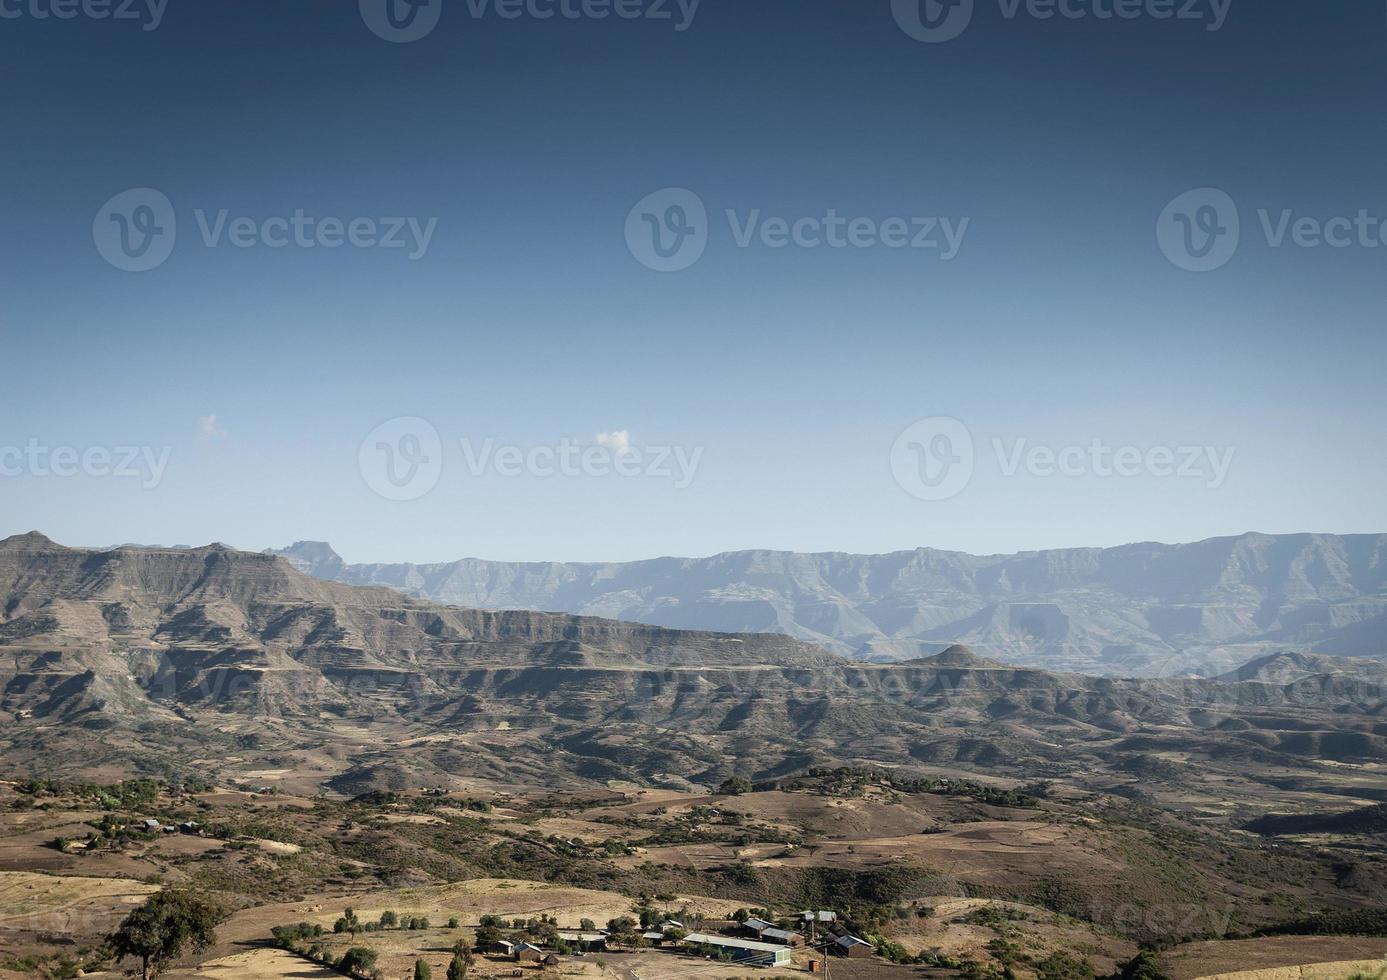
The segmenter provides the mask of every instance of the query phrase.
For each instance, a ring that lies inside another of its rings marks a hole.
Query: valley
[[[1287,966],[1343,937],[1355,955],[1373,946],[1387,894],[1387,732],[1380,662],[1289,651],[1264,655],[1216,678],[1119,679],[1049,672],[988,659],[961,645],[901,663],[858,663],[785,635],[707,633],[534,611],[479,611],[313,578],[282,558],[224,548],[78,550],[27,534],[0,542],[0,742],[9,774],[0,805],[0,893],[25,897],[0,919],[0,952],[44,976],[68,975],[139,898],[162,886],[215,896],[230,916],[215,946],[182,968],[186,976],[302,976],[303,956],[275,948],[269,930],[301,921],[331,928],[343,909],[407,908],[432,926],[376,937],[387,976],[430,956],[440,977],[453,943],[474,940],[481,916],[556,915],[564,928],[625,917],[660,896],[661,913],[704,916],[715,931],[737,907],[788,916],[800,907],[833,908],[878,950],[834,973],[1049,977],[1074,955],[1100,976],[1122,969],[1146,943],[1181,979],[1220,964],[1223,946],[1273,934]],[[610,954],[565,960],[564,972],[600,980],[650,980],[689,971],[687,951],[615,943]],[[340,959],[352,943],[324,937],[322,955]]]

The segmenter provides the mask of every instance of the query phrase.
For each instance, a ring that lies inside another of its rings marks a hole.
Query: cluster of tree
[[[290,926],[275,927],[271,931],[272,936],[279,947],[351,977],[364,977],[376,980],[382,975],[375,968],[378,958],[378,952],[368,947],[351,947],[338,956],[319,941],[326,933],[322,926],[305,922]],[[348,913],[355,919],[355,913],[349,909]]]
[[[730,884],[743,889],[755,889],[761,885],[761,879],[755,868],[745,861],[740,861],[732,864],[710,869],[726,880]]]
[[[1120,974],[1120,980],[1169,980],[1168,976],[1163,973],[1159,966],[1156,954],[1148,949],[1143,949],[1130,961],[1123,968]]]
[[[769,908],[739,908],[732,913],[731,919],[740,924],[744,924],[749,918],[758,918],[769,921],[775,919],[774,913]]]
[[[695,930],[700,929],[705,917],[685,905],[675,912],[667,907],[662,908],[651,904],[650,898],[642,892],[631,911],[638,917],[641,930],[648,931],[655,929],[663,922],[670,920],[676,920]]]
[[[375,967],[379,958],[378,951],[368,947],[353,947],[345,951],[341,956],[335,957],[321,944],[314,944],[305,948],[300,944],[281,940],[280,945],[285,949],[351,977],[364,977],[370,980],[381,980],[383,973]],[[462,941],[455,945],[445,980],[465,980],[475,955]],[[414,971],[415,980],[432,980],[432,969],[424,960],[416,960]]]
[[[391,909],[382,913],[377,921],[362,921],[354,909],[349,907],[335,922],[332,931],[337,934],[348,933],[355,935],[362,932],[376,932],[384,930],[399,929],[421,931],[431,929],[430,919],[421,915],[400,915]],[[450,919],[450,927],[456,928],[458,919]]]
[[[351,977],[366,977],[375,980],[384,976],[374,968],[379,958],[378,951],[368,947],[352,947],[333,963],[330,955],[318,947],[320,954],[328,957],[319,961],[331,966]]]
[[[965,779],[916,776],[870,768],[841,767],[837,768],[813,768],[808,771],[809,782],[804,780],[795,781],[790,788],[816,790],[825,795],[857,795],[869,785],[878,785],[906,794],[929,794],[967,797],[989,805],[1034,809],[1048,792],[1046,784],[1037,784],[1014,790],[1004,789]]]
[[[485,915],[480,918],[476,936],[477,950],[484,950],[504,938],[514,942],[526,941],[551,947],[558,953],[565,954],[574,952],[572,945],[558,938],[557,917],[545,914],[538,917],[507,920],[497,915]],[[597,928],[591,919],[582,919],[583,931],[592,931]]]
[[[617,945],[632,947],[641,947],[647,944],[642,935],[642,926],[640,922],[628,915],[610,919],[607,925],[609,936],[609,941]]]
[[[895,917],[895,910],[918,883],[931,876],[926,870],[906,865],[856,870],[829,868],[806,868],[799,872],[797,884],[792,896],[799,908],[836,909],[841,918],[846,918],[856,933],[875,931]]]
[[[935,951],[924,951],[913,955],[902,946],[878,934],[869,934],[869,940],[876,946],[878,955],[894,963],[905,965],[919,965],[958,971],[969,980],[1016,980],[1015,967],[1023,967],[1036,975],[1039,980],[1095,980],[1095,972],[1090,962],[1065,952],[1057,951],[1038,959],[1027,955],[1018,944],[999,938],[989,943],[986,949],[997,965],[961,959]],[[1148,976],[1135,976],[1126,980],[1158,980]]]
[[[1341,911],[1324,911],[1306,918],[1262,929],[1252,936],[1289,935],[1339,935],[1380,936],[1387,935],[1387,909],[1376,908]]]
[[[722,783],[718,789],[718,793],[724,795],[742,795],[754,791],[754,784],[748,777],[741,775],[734,775]]]
[[[393,792],[374,790],[354,796],[349,803],[354,806],[381,807],[397,804],[400,800],[399,794]]]
[[[212,789],[211,783],[200,777],[177,778],[168,781],[147,777],[141,777],[109,784],[63,781],[47,779],[29,779],[16,784],[17,793],[32,799],[63,797],[74,797],[84,802],[90,802],[103,809],[144,809],[153,805],[161,793],[198,793]]]
[[[1277,814],[1265,815],[1244,824],[1242,829],[1268,836],[1300,835],[1322,833],[1349,834],[1387,834],[1387,804],[1377,804],[1369,807],[1334,813]]]
[[[460,940],[453,948],[453,954],[446,972],[446,980],[465,980],[475,958],[473,952]],[[432,969],[428,963],[421,959],[416,959],[413,972],[413,980],[432,980]]]
[[[1028,955],[1019,944],[1000,938],[992,940],[987,947],[988,954],[996,961],[996,965],[963,960],[933,950],[912,954],[902,946],[878,934],[871,934],[868,939],[876,946],[878,955],[894,963],[905,965],[920,965],[958,971],[968,980],[1015,980],[1017,966],[1034,973],[1038,980],[1095,980],[1095,970],[1089,961],[1062,951],[1055,951],[1041,958]],[[1143,949],[1115,975],[1106,980],[1170,980],[1160,969],[1155,952]]]
[[[293,925],[272,927],[271,933],[277,944],[283,947],[306,940],[321,937],[327,933],[321,924],[311,924],[307,922],[301,922]]]

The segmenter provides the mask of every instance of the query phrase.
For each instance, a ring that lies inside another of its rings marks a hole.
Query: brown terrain
[[[829,964],[844,976],[1054,976],[1063,953],[1105,976],[1151,943],[1168,975],[1182,978],[1382,957],[1387,724],[1377,665],[1285,652],[1216,679],[1119,680],[1051,673],[990,662],[961,647],[904,664],[854,664],[786,636],[710,634],[539,612],[478,612],[310,578],[281,558],[221,548],[78,550],[29,535],[0,543],[0,737],[11,781],[0,788],[0,966],[30,977],[100,969],[100,940],[147,894],[172,885],[210,895],[230,913],[214,948],[185,962],[173,976],[310,977],[335,974],[271,943],[270,929],[305,921],[328,929],[320,944],[337,956],[353,943],[375,947],[385,976],[401,976],[423,957],[441,978],[453,942],[472,939],[482,915],[604,924],[641,908],[696,918],[716,930],[737,907],[787,915],[827,907],[878,945],[878,956]],[[561,975],[650,980],[690,973],[726,980],[752,968],[699,960],[669,949],[632,948],[561,956]],[[429,927],[333,936],[330,928],[349,904],[366,919],[388,909],[429,918]],[[513,964],[485,961],[473,977],[510,976]],[[778,973],[805,972],[811,955],[803,952]]]

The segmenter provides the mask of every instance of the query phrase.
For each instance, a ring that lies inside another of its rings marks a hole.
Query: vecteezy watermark
[[[668,188],[648,195],[635,205],[628,214],[625,227],[625,238],[631,254],[644,265],[656,271],[675,272],[689,268],[703,256],[710,238],[709,218],[705,204],[697,194],[685,188]]]
[[[1243,237],[1239,208],[1231,196],[1217,188],[1202,188],[1181,194],[1166,207],[1157,221],[1157,239],[1162,252],[1173,265],[1190,272],[1209,272],[1225,266],[1238,251]],[[1387,217],[1361,207],[1354,215],[1342,215],[1325,218],[1301,214],[1290,208],[1273,209],[1261,208],[1256,211],[1257,225],[1268,248],[1277,249],[1288,247],[1312,250],[1328,247],[1339,250],[1358,248],[1374,250],[1387,247]]]
[[[691,27],[702,0],[451,0],[451,9],[460,9],[474,20],[492,17],[504,20],[528,19],[537,21],[564,20],[641,20],[672,23],[676,32],[684,32]],[[444,0],[359,0],[359,10],[364,23],[376,36],[393,43],[410,43],[425,38],[437,28],[441,20]]]
[[[767,215],[759,208],[743,212],[727,208],[724,212],[733,245],[738,248],[867,249],[875,248],[920,250],[945,262],[952,261],[961,250],[972,219],[922,216],[877,218],[865,216],[848,217],[831,208],[820,214],[793,216]],[[706,205],[697,194],[686,188],[667,188],[647,195],[628,212],[624,233],[628,249],[641,265],[659,272],[683,271],[699,261],[710,243],[712,229]]]
[[[91,446],[83,448],[68,445],[50,446],[32,437],[23,445],[0,445],[0,479],[16,479],[26,477],[38,479],[69,479],[79,477],[139,480],[143,490],[155,489],[162,481],[172,454],[172,447],[132,446]]]
[[[1240,217],[1236,204],[1227,193],[1216,188],[1206,187],[1185,192],[1170,202],[1157,220],[1157,239],[1159,247],[1169,260],[1178,267],[1193,272],[1209,272],[1226,265],[1236,253],[1241,237]]]
[[[465,436],[457,441],[464,473],[473,478],[607,478],[664,480],[680,491],[691,485],[704,457],[704,447],[635,444],[626,430],[598,434],[590,440],[564,438],[553,444],[518,445],[498,442],[494,437],[477,440]],[[436,427],[421,417],[403,417],[387,421],[371,431],[361,443],[358,452],[358,468],[368,488],[392,502],[422,499],[438,485],[444,470],[445,445]]]
[[[376,427],[363,439],[358,452],[358,468],[367,486],[379,496],[392,501],[408,501],[422,498],[434,489],[442,476],[443,458],[442,440],[436,428],[427,420],[416,417],[402,417],[389,420]]]
[[[1040,21],[1059,20],[1139,20],[1199,22],[1210,32],[1220,31],[1228,16],[1233,0],[997,0],[1001,17],[1007,21],[1014,21],[1023,16]],[[892,13],[900,29],[915,40],[926,43],[943,43],[957,38],[967,30],[975,16],[976,0],[891,0]]]
[[[918,421],[900,433],[891,449],[890,462],[895,481],[912,496],[922,500],[939,501],[950,499],[963,491],[972,479],[975,465],[975,447],[969,430],[959,420],[946,417],[932,417]]]
[[[29,19],[34,21],[83,19],[140,22],[143,32],[157,31],[163,20],[169,0],[0,0],[0,19],[7,20]]]
[[[1052,445],[1032,442],[1028,437],[994,438],[989,441],[998,474],[1007,478],[1025,475],[1034,478],[1144,478],[1200,480],[1209,491],[1221,488],[1229,476],[1236,449],[1203,445],[1114,445],[1098,437],[1082,444]],[[978,455],[972,433],[959,419],[938,416],[920,420],[902,431],[893,444],[889,457],[891,470],[898,485],[911,496],[924,501],[943,501],[959,496],[974,478]]]
[[[410,43],[428,36],[437,26],[441,17],[443,0],[359,0],[359,10],[363,21],[372,32],[382,39],[394,43]]]
[[[610,440],[600,436],[592,443],[566,438],[553,445],[498,445],[494,439],[487,439],[476,445],[467,437],[460,441],[468,475],[479,477],[491,473],[504,478],[535,477],[604,478],[608,477],[670,480],[675,489],[684,490],[693,482],[704,455],[704,447],[634,445],[624,439]]]
[[[258,218],[233,215],[227,208],[211,212],[198,207],[192,211],[202,245],[209,250],[227,245],[239,249],[262,247],[272,249],[336,249],[344,247],[359,249],[404,250],[409,261],[418,261],[427,254],[440,219],[411,217],[346,217],[310,215],[300,208],[287,215]],[[169,197],[152,188],[134,188],[116,195],[104,204],[93,221],[92,234],[97,250],[111,265],[124,271],[145,272],[161,266],[172,255],[178,236],[178,217]]]
[[[177,239],[177,219],[172,203],[165,194],[150,188],[134,188],[115,195],[98,212],[93,222],[92,233],[97,250],[112,266],[127,272],[145,272],[162,265],[171,255]]]
[[[1155,935],[1225,935],[1230,931],[1234,914],[1234,905],[1215,906],[1196,903],[1180,904],[1146,904],[1128,903],[1105,905],[1095,903],[1088,910],[1086,919],[1120,934],[1144,936]]]

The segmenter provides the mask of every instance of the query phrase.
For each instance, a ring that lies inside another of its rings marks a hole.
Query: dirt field
[[[1314,964],[1265,970],[1247,971],[1215,975],[1203,980],[1342,980],[1355,976],[1377,976],[1387,967],[1387,963],[1374,960],[1361,960]]]
[[[157,886],[119,878],[62,877],[22,872],[0,872],[0,939],[7,941],[24,941],[33,936],[66,935],[85,939],[105,935],[132,909],[143,903],[146,897],[158,890]]]
[[[1257,973],[1257,977],[1239,977],[1239,980],[1296,980],[1303,975],[1321,980],[1350,976],[1359,968],[1342,966],[1347,961],[1373,961],[1379,969],[1387,952],[1387,938],[1345,937],[1295,937],[1287,936],[1248,940],[1193,943],[1177,947],[1161,954],[1161,964],[1173,980],[1194,980],[1228,974]],[[1307,964],[1325,964],[1320,969],[1302,971],[1297,968]],[[1277,971],[1276,976],[1260,976],[1267,971]]]
[[[1018,875],[1045,877],[1062,867],[1087,875],[1118,872],[1122,866],[1096,853],[1090,832],[1081,826],[1029,820],[1015,821],[983,821],[956,825],[937,833],[919,833],[897,836],[834,839],[788,851],[783,846],[759,844],[739,848],[726,844],[689,844],[637,849],[635,855],[617,859],[618,866],[633,868],[647,861],[684,867],[707,868],[725,864],[732,859],[744,859],[759,867],[858,867],[907,862],[935,868],[979,882],[1007,883]]]
[[[803,830],[828,838],[882,837],[915,834],[937,826],[950,807],[946,800],[916,798],[895,802],[885,799],[834,799],[798,793],[766,792],[737,797],[690,795],[669,791],[641,792],[636,802],[621,806],[599,808],[581,815],[590,820],[600,815],[627,817],[661,816],[672,820],[699,806],[713,806],[743,814],[748,820],[788,830]]]
[[[171,980],[189,980],[193,978],[206,978],[210,980],[340,980],[341,973],[314,964],[298,956],[278,950],[267,949],[250,951],[216,959],[197,968],[172,971],[164,975]]]

